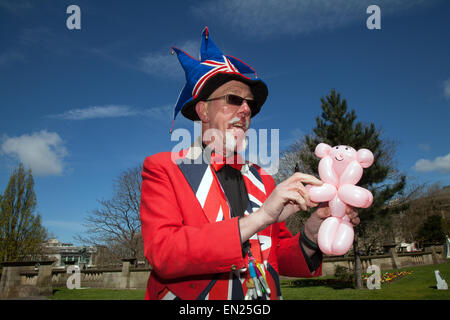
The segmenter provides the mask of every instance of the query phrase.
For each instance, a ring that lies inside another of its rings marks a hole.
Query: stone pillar
[[[435,246],[432,246],[431,249],[433,264],[437,264],[441,261],[438,260],[440,260],[438,254],[437,255]]]
[[[9,266],[8,263],[4,263],[3,266],[2,276],[0,282],[0,298],[9,298],[12,290],[12,288],[16,287],[20,285],[21,278],[20,277],[20,269],[16,267],[12,266]]]
[[[394,269],[399,269],[401,266],[401,264],[397,254],[395,250],[395,248],[390,248],[390,252],[392,263]]]
[[[91,252],[89,256],[89,261],[88,265],[89,267],[93,265],[93,255]]]
[[[120,281],[120,288],[123,289],[129,289],[130,287],[130,270],[131,266],[135,264],[136,260],[135,258],[125,258],[127,259],[122,259],[123,264],[122,267],[122,271]]]
[[[39,289],[39,294],[42,295],[50,295],[53,293],[52,278],[52,270],[53,264],[57,261],[51,260],[49,261],[40,261],[39,264],[39,271],[36,285]]]
[[[3,268],[2,275],[0,282],[0,298],[11,298],[24,297],[37,294],[36,290],[31,290],[34,288],[31,286],[26,286],[22,285],[21,280],[21,272],[34,271],[35,261],[29,261],[27,262],[6,262],[2,263]]]

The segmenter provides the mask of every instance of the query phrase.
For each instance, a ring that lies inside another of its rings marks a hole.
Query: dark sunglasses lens
[[[227,103],[233,105],[237,106],[241,106],[242,105],[244,100],[248,101],[247,102],[247,103],[252,110],[257,107],[257,102],[254,100],[247,100],[239,96],[230,94],[231,95],[227,95]]]
[[[254,111],[254,110],[257,106],[257,102],[254,100],[247,100],[247,103],[252,111]]]
[[[237,106],[241,106],[244,100],[245,99],[241,97],[236,95],[227,95],[227,103],[233,105]]]

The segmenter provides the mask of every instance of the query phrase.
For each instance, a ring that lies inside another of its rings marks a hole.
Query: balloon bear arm
[[[325,183],[331,184],[335,186],[337,186],[339,182],[339,179],[333,167],[333,160],[328,156],[323,158],[322,158],[319,163],[318,169],[321,180]]]
[[[309,190],[309,196],[310,200],[317,203],[322,202],[327,202],[331,200],[336,196],[337,192],[337,191],[336,187],[330,184],[326,183],[325,183],[321,186],[312,186]]]
[[[349,184],[355,185],[361,178],[363,173],[363,169],[359,162],[355,160],[356,161],[351,161],[347,166],[342,174],[341,173],[340,180],[340,185]]]
[[[356,186],[350,184],[346,184],[339,187],[338,194],[339,198],[347,204],[354,207],[361,208],[365,208],[369,207],[372,203],[373,199],[371,192],[366,189]]]

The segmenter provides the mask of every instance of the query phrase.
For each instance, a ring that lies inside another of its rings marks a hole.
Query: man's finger
[[[322,219],[323,219],[327,218],[331,216],[331,209],[327,206],[321,204],[317,210],[316,211],[318,216]]]
[[[309,201],[309,206],[312,207],[316,207],[320,204],[315,202],[314,202],[310,200]]]
[[[297,182],[296,186],[295,187],[296,189],[308,203],[309,199],[309,194],[308,190],[305,187],[301,182]]]
[[[306,205],[310,208],[316,207],[320,204],[310,200],[309,193],[308,189],[300,182],[297,182],[296,190],[297,190],[304,199],[306,203]]]
[[[290,191],[286,193],[286,195],[288,198],[288,200],[292,201],[296,204],[300,206],[303,211],[305,211],[309,208],[307,208],[307,204],[305,200],[300,194],[299,192],[295,191]]]
[[[348,209],[347,208],[346,213],[350,219],[353,219],[358,217],[358,212],[352,208],[350,206],[350,209]]]
[[[353,225],[355,227],[359,225],[360,223],[360,219],[361,218],[357,217],[350,220],[350,221]]]
[[[298,172],[297,172],[290,178],[294,181],[299,181],[306,184],[310,184],[318,186],[320,186],[324,183],[322,181],[311,175],[306,174]]]

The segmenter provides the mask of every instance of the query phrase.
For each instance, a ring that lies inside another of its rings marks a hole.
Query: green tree
[[[417,236],[418,239],[426,243],[431,243],[435,244],[444,242],[446,237],[445,238],[445,233],[443,229],[443,218],[439,215],[435,214],[428,217],[422,225],[418,231]]]
[[[26,171],[21,163],[18,168],[13,173],[10,178],[4,193],[0,198],[0,261],[17,261],[31,259],[35,258],[41,252],[43,240],[45,241],[47,232],[41,224],[41,218],[39,214],[35,214],[36,204],[37,204],[36,197],[34,190],[34,181],[30,170]]]
[[[300,168],[308,172],[312,172],[318,176],[318,164],[320,159],[315,156],[314,151],[318,143],[323,142],[332,146],[341,145],[349,145],[356,149],[367,148],[373,152],[375,160],[372,166],[364,170],[363,175],[358,185],[370,190],[374,197],[373,205],[366,209],[358,209],[360,224],[355,230],[354,252],[355,260],[355,276],[357,288],[362,288],[362,274],[360,256],[360,251],[358,247],[358,237],[363,237],[370,223],[378,217],[384,217],[393,211],[401,211],[400,206],[389,205],[389,201],[404,188],[406,179],[404,175],[399,174],[395,168],[393,158],[395,147],[393,142],[381,138],[381,130],[375,128],[373,123],[365,124],[356,121],[357,117],[354,110],[348,111],[347,102],[333,89],[329,95],[321,99],[322,115],[316,118],[316,126],[313,130],[313,134],[305,135],[304,139],[297,145]]]

